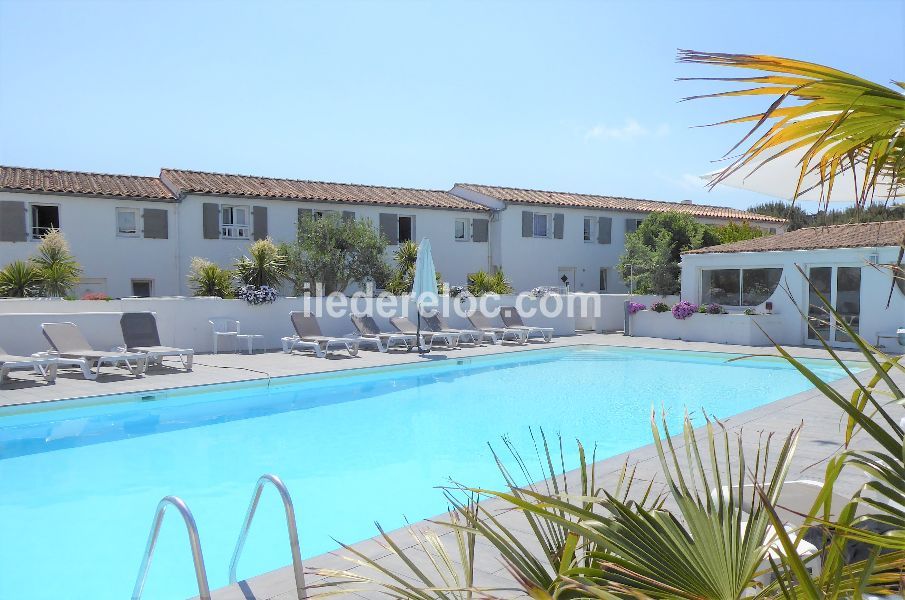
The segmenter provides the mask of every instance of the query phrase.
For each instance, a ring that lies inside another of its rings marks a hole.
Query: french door
[[[810,326],[807,332],[807,342],[820,344],[816,333],[831,345],[847,347],[853,345],[853,341],[841,324],[837,322],[837,317],[827,310],[817,291],[831,304],[838,314],[855,332],[859,331],[861,304],[861,266],[811,266],[808,271],[811,286],[808,286],[808,319]]]

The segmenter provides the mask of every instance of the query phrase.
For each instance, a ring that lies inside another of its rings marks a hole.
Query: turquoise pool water
[[[269,471],[285,480],[296,505],[303,556],[315,556],[336,547],[331,537],[350,543],[375,535],[374,520],[390,529],[444,512],[446,504],[436,487],[453,479],[471,485],[498,486],[502,483],[487,446],[508,435],[516,446],[531,454],[530,427],[543,426],[548,434],[562,433],[568,468],[577,467],[576,437],[603,459],[650,442],[649,410],[664,405],[678,423],[685,407],[725,417],[810,388],[809,383],[781,359],[758,359],[727,362],[734,355],[594,347],[516,352],[502,356],[274,380],[268,384],[222,386],[67,402],[53,408],[0,409],[0,599],[122,599],[131,592],[155,506],[164,494],[182,496],[196,516],[212,588],[227,584],[229,558],[256,478]],[[174,512],[166,519],[143,597],[168,600],[195,595],[194,580],[184,527]],[[290,563],[282,508],[272,487],[266,490],[239,566],[240,579]],[[844,375],[833,364],[814,360],[809,365],[828,381]]]

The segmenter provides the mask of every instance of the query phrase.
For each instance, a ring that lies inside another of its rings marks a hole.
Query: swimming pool
[[[52,403],[58,406],[7,407],[0,412],[0,598],[117,600],[130,595],[155,506],[161,497],[172,493],[185,499],[196,517],[212,589],[226,584],[229,558],[256,478],[267,471],[281,476],[294,496],[303,556],[314,556],[336,547],[330,536],[349,543],[375,535],[374,520],[390,529],[444,512],[446,504],[437,487],[452,478],[470,485],[501,486],[501,481],[486,444],[507,435],[518,448],[531,449],[529,427],[543,426],[548,434],[563,433],[568,468],[577,467],[576,438],[596,448],[600,459],[650,443],[649,412],[652,406],[671,408],[673,422],[680,421],[684,407],[726,417],[812,387],[783,360],[761,358],[727,362],[735,355],[583,346],[570,348],[535,350],[412,366],[355,370],[330,374]],[[165,522],[143,597],[169,600],[196,594],[184,527],[174,513]],[[239,565],[240,579],[290,563],[282,508],[272,488],[266,490]],[[826,361],[808,362],[827,381],[843,376],[842,371]]]

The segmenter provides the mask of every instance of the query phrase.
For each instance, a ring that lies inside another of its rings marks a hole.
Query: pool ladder
[[[197,583],[199,600],[212,600],[196,522],[189,508],[183,500],[175,496],[165,496],[160,502],[157,507],[146,547],[132,594],[132,600],[140,600],[144,587],[163,519],[168,506],[174,506],[179,512],[187,529]],[[287,524],[298,600],[306,600],[307,596],[293,503],[287,488],[278,476],[271,474],[264,474],[257,481],[229,566],[229,579],[231,584],[235,584],[237,580],[236,574],[238,562],[242,551],[264,487],[268,483],[272,484],[277,490],[283,503]]]

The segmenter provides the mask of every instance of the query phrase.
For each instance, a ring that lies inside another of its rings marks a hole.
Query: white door
[[[837,322],[837,317],[828,310],[820,297],[820,294],[828,301],[838,314],[855,332],[859,332],[861,301],[861,266],[813,266],[807,271],[811,284],[808,288],[808,320],[811,326],[807,332],[807,342],[811,344],[820,344],[817,333],[832,346],[852,347],[854,343],[843,327]]]
[[[563,288],[570,292],[574,292],[576,288],[576,267],[558,267],[558,279]]]

